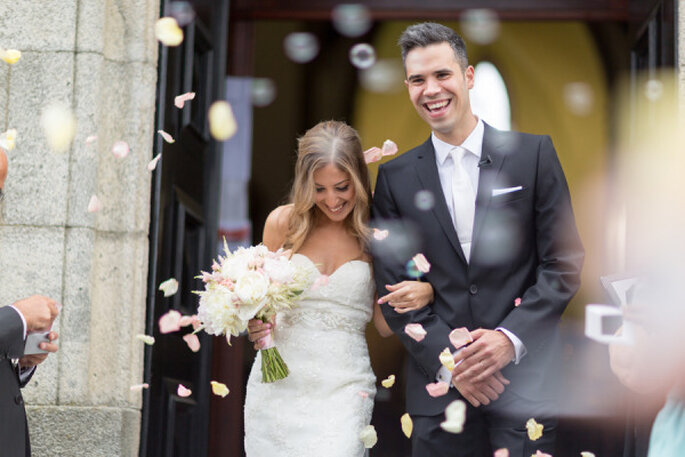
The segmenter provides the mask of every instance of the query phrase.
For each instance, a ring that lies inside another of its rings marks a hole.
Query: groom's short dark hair
[[[464,71],[468,65],[468,60],[465,43],[461,37],[452,29],[441,24],[430,22],[425,22],[408,26],[399,37],[398,44],[401,49],[402,61],[405,62],[407,54],[413,49],[417,47],[426,47],[433,44],[438,44],[443,42],[447,42],[453,50],[457,61]]]

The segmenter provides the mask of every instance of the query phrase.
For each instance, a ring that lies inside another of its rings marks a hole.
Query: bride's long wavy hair
[[[364,251],[368,251],[369,230],[368,225],[371,201],[371,189],[368,171],[363,155],[360,138],[355,129],[341,121],[324,121],[309,129],[298,141],[298,154],[293,185],[291,190],[290,201],[294,206],[290,215],[288,229],[284,244],[285,248],[297,252],[311,231],[318,217],[323,216],[315,203],[315,192],[314,173],[329,164],[333,164],[350,177],[355,193],[355,206],[345,220],[346,227],[351,234],[358,239]]]

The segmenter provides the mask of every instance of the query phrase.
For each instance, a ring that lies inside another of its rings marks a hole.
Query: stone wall
[[[134,336],[144,331],[150,197],[150,172],[145,168],[152,155],[157,67],[157,43],[154,37],[154,23],[160,11],[159,0],[46,0],[0,2],[0,47],[19,49],[23,57],[12,67],[0,61],[0,132],[16,127],[18,133],[16,149],[8,153],[10,165],[0,216],[0,306],[34,293],[48,295],[64,304],[56,324],[61,349],[41,365],[25,391],[34,456],[137,456],[140,424],[141,393],[131,393],[129,386],[143,381],[143,345]],[[78,123],[74,143],[66,153],[50,151],[40,128],[40,110],[55,101],[71,106]],[[122,160],[111,154],[112,144],[120,139],[129,142],[132,152]],[[94,214],[86,211],[92,194],[100,198],[103,208]],[[94,144],[84,143],[89,135],[98,135]]]

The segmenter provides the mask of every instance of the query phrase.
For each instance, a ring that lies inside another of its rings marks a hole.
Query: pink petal
[[[381,152],[382,156],[388,156],[396,154],[398,150],[397,144],[388,139],[383,143]]]
[[[184,107],[185,101],[191,100],[195,98],[195,92],[189,92],[176,96],[174,100],[174,104],[177,108],[181,109]]]
[[[514,306],[518,307],[519,305],[520,307],[521,302],[521,298],[519,297],[514,300]]]
[[[192,352],[198,352],[200,349],[200,343],[197,335],[193,333],[190,334],[185,334],[187,335],[183,336],[183,340],[185,341]]]
[[[545,453],[539,450],[537,450],[536,453],[531,455],[531,457],[553,457],[551,454]]]
[[[192,391],[181,384],[179,384],[177,390],[177,395],[180,397],[184,397],[182,398],[189,397],[192,393]]]
[[[175,142],[175,139],[168,133],[163,130],[158,130],[157,133],[159,133],[166,142],[171,144]]]
[[[186,316],[182,316],[180,320],[179,321],[179,326],[181,327],[185,327],[192,324],[197,321],[198,321],[197,315],[188,315]]]
[[[418,270],[423,273],[428,273],[430,270],[431,265],[423,254],[419,253],[412,258]]]
[[[329,276],[325,275],[320,275],[314,282],[311,287],[311,290],[315,290],[321,287],[323,287],[327,285],[329,281]]]
[[[149,388],[149,384],[147,383],[141,383],[143,384],[138,384],[130,386],[130,390],[133,391],[142,391],[140,390],[145,389]]]
[[[425,337],[427,333],[423,326],[419,323],[410,323],[405,326],[404,331],[407,335],[413,339],[418,342],[422,341]]]
[[[495,451],[493,457],[509,457],[509,452],[507,448],[502,448]]]
[[[96,141],[97,137],[97,135],[91,135],[86,138],[85,143],[86,144],[88,145],[91,144]]]
[[[130,150],[129,145],[124,141],[116,141],[112,147],[112,151],[113,155],[117,158],[124,158],[129,154]]]
[[[369,394],[368,392],[364,391],[359,391],[358,394],[360,396],[363,398],[368,398]]]
[[[96,195],[92,195],[89,202],[87,209],[87,211],[91,213],[99,211],[102,207],[102,205],[100,201]]]
[[[382,155],[382,151],[377,147],[373,147],[363,152],[365,160],[367,164],[379,161],[381,159]]]
[[[461,328],[457,328],[451,331],[449,335],[450,341],[454,347],[458,349],[472,342],[473,338],[467,328],[463,327]]]
[[[389,231],[387,230],[380,230],[374,227],[373,232],[373,236],[376,240],[381,241],[385,239],[389,235]]]
[[[149,171],[153,171],[156,167],[158,163],[161,158],[161,153],[158,153],[147,165],[148,172]]]
[[[160,333],[164,334],[174,332],[180,330],[179,322],[181,318],[181,314],[175,310],[171,310],[166,313],[160,317],[159,322],[158,321]]]
[[[431,397],[439,397],[444,395],[448,393],[449,388],[449,384],[445,382],[436,382],[434,383],[430,383],[425,386],[428,393]]]

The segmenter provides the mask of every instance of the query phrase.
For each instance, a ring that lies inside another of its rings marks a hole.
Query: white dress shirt
[[[475,194],[477,194],[480,170],[478,165],[481,160],[484,131],[484,125],[482,120],[478,119],[476,126],[461,145],[452,145],[441,140],[432,132],[431,140],[434,147],[437,167],[440,181],[450,215],[454,224],[455,219],[454,206],[452,192],[452,176],[455,170],[451,152],[455,146],[460,146],[468,151],[464,156],[461,164],[470,178]],[[520,339],[515,334],[504,328],[497,326],[496,330],[503,332],[511,341],[514,346],[515,352],[514,361],[517,365],[527,351]],[[437,379],[441,381],[450,382],[452,374],[443,366],[439,371]],[[460,241],[463,250],[467,247]],[[472,237],[468,237],[470,245]]]

